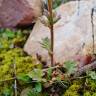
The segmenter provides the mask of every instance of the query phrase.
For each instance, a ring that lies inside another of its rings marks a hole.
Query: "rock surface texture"
[[[41,0],[0,0],[0,27],[13,27],[19,24],[19,25],[23,25],[32,23],[32,21],[42,14],[42,4]]]
[[[65,4],[62,4],[57,10],[61,16],[61,20],[60,20],[54,25],[55,41],[54,39],[55,44],[54,48],[55,60],[58,62],[62,62],[66,60],[70,59],[74,56],[78,54],[82,55],[83,54],[87,54],[87,52],[92,52],[92,32],[91,15],[91,10],[93,6],[93,1],[91,0],[82,0],[80,3],[80,7],[78,10],[78,3],[77,1],[73,1]],[[48,59],[49,60],[47,52],[45,49],[41,48],[41,45],[37,42],[40,42],[42,38],[49,37],[50,39],[50,33],[48,28],[43,25],[40,21],[37,21],[37,22],[34,27],[30,36],[24,47],[24,49],[27,53],[31,55],[35,55],[37,53],[42,55],[43,57]],[[95,14],[94,16],[94,25],[96,21],[95,18]]]

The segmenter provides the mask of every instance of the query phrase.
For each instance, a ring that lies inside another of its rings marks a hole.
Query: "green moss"
[[[12,49],[4,53],[0,54],[0,59],[1,59],[0,63],[0,96],[8,96],[6,95],[1,95],[2,94],[3,94],[5,89],[7,88],[5,87],[11,88],[13,91],[11,92],[14,92],[14,88],[13,87],[14,82],[13,80],[5,82],[1,82],[2,81],[7,80],[11,78],[13,78],[14,72],[13,64],[15,63],[16,64],[16,72],[17,76],[20,76],[22,74],[26,74],[31,71],[32,71],[34,67],[36,64],[36,59],[30,56],[26,56],[23,52],[21,48],[16,48]],[[21,82],[20,80],[19,84],[23,84],[24,83],[23,81]],[[21,88],[22,90],[24,86],[22,86]],[[14,61],[15,59],[15,62]]]
[[[76,84],[74,84],[71,86],[69,88],[65,93],[64,96],[79,96],[78,91],[80,87],[80,85],[79,85],[75,83]]]
[[[96,92],[96,80],[87,79],[87,86],[88,86],[90,91],[92,92]]]
[[[86,92],[85,91],[84,96],[93,96],[89,93],[91,92]]]
[[[23,45],[24,45],[27,38],[26,34],[25,36],[23,32],[19,31],[14,31],[14,32],[11,30],[7,29],[3,29],[1,30],[0,31],[0,53],[3,51],[7,51],[11,49],[15,46],[16,47],[23,47]]]
[[[30,71],[32,71],[32,68],[33,70],[35,63],[36,65],[36,60],[30,56],[24,56],[24,54],[22,50],[23,49],[17,48],[13,48],[15,49],[12,49],[4,53],[0,54],[0,61],[1,59],[0,64],[0,74],[1,72],[0,76],[0,80],[2,80],[7,79],[12,77],[12,73],[14,72],[13,64],[16,63],[17,73],[17,75],[21,73],[26,73]],[[15,59],[15,63],[14,61]]]
[[[85,91],[84,96],[96,96],[96,95],[95,91],[92,95],[91,92],[86,92]]]
[[[96,96],[96,93],[93,93],[92,96]]]
[[[82,95],[83,94],[82,96],[96,96],[96,80],[92,80],[91,78],[87,78],[86,81],[86,82],[82,80],[83,79],[79,80],[76,80],[72,82],[70,83],[72,83],[69,88],[68,88],[64,94],[64,96],[80,96],[80,91]],[[85,82],[85,86],[84,83]]]
[[[35,58],[27,55],[24,53],[22,48],[26,40],[26,36],[22,34],[24,33],[20,32],[22,31],[14,32],[8,29],[4,30],[6,29],[2,30],[0,30],[0,96],[12,96],[10,95],[4,95],[5,93],[13,91],[11,92],[14,92],[14,88],[13,87],[14,82],[13,80],[11,81],[3,82],[1,81],[7,80],[11,78],[13,78],[14,74],[14,62],[16,65],[16,75],[19,76],[22,74],[26,74],[31,71],[32,71],[35,66],[36,68],[35,64],[36,66],[37,62]],[[23,88],[22,86],[21,90]]]

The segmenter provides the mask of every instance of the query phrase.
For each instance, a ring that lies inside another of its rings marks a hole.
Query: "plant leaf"
[[[40,69],[33,69],[33,71],[29,72],[28,76],[34,80],[36,80],[40,82],[41,80],[42,82],[43,71]]]
[[[14,38],[15,36],[15,32],[11,31],[10,29],[6,29],[6,31],[7,32],[3,33],[3,37]]]
[[[52,70],[50,67],[47,72],[48,77],[47,75],[48,80],[52,79],[51,78]]]
[[[42,84],[39,82],[38,81],[35,85],[35,88],[37,92],[41,92],[42,90]]]
[[[64,63],[64,67],[67,69],[67,73],[70,74],[74,73],[75,69],[76,71],[76,66],[75,62],[71,61],[68,61]]]
[[[88,71],[87,74],[90,78],[91,76],[91,79],[96,80],[96,72],[94,71]]]
[[[45,38],[43,38],[41,43],[40,41],[40,43],[42,48],[46,49],[48,52],[50,51],[51,47],[50,39],[47,37]]]
[[[20,74],[22,75],[17,76],[17,79],[26,83],[27,83],[31,82],[31,78],[29,78],[29,76],[25,74]]]

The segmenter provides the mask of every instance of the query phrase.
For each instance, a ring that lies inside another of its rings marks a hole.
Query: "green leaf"
[[[34,80],[41,82],[43,79],[42,80],[43,72],[41,69],[33,69],[33,71],[29,72],[28,76]]]
[[[59,6],[65,1],[63,0],[54,0],[53,3],[53,9],[55,9]]]
[[[40,43],[42,48],[47,49],[45,50],[50,51],[51,47],[50,39],[47,37],[45,38],[43,38],[41,43],[40,41]]]
[[[53,9],[55,9],[60,6],[60,5],[66,1],[70,1],[68,0],[53,0]],[[43,0],[45,3],[46,4],[48,5],[48,0]]]
[[[76,63],[72,61],[68,61],[64,63],[64,66],[67,70],[67,72],[70,76],[70,74],[74,73],[74,72],[76,69]]]
[[[34,89],[32,89],[32,90],[28,92],[27,96],[41,96],[39,92],[38,92]]]
[[[42,84],[39,82],[38,81],[35,85],[35,88],[37,92],[41,92],[42,90]]]
[[[22,75],[17,76],[17,79],[26,83],[27,83],[31,82],[31,78],[29,78],[29,76],[25,74],[20,74]]]
[[[6,38],[8,37],[9,38],[14,38],[15,36],[15,32],[13,32],[9,29],[5,29],[7,30],[3,33],[3,37],[7,37]]]
[[[51,79],[52,69],[50,67],[47,72],[47,77],[49,81]]]
[[[90,78],[91,76],[91,79],[96,80],[96,72],[94,71],[88,71],[87,74]]]
[[[12,89],[8,88],[5,88],[3,92],[3,96],[13,96],[12,93],[13,95]]]

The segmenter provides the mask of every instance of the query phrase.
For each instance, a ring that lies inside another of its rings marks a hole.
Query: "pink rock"
[[[57,10],[58,13],[61,14],[61,20],[58,21],[54,26],[54,31],[55,37],[54,41],[55,45],[54,46],[54,50],[55,60],[58,62],[63,62],[70,59],[78,54],[79,55],[85,55],[90,51],[87,51],[87,49],[88,47],[91,51],[92,53],[92,48],[90,49],[91,44],[92,46],[92,32],[91,15],[90,17],[92,4],[91,0],[87,0],[85,1],[81,1],[80,3],[79,16],[78,14],[77,3],[78,5],[77,1],[74,1],[61,5]],[[37,53],[42,55],[45,59],[50,60],[50,59],[46,50],[42,48],[40,44],[38,43],[43,39],[41,38],[49,37],[50,39],[50,33],[48,28],[43,25],[40,21],[37,21],[37,22],[34,27],[31,34],[30,34],[29,38],[26,43],[24,47],[25,52],[26,52],[30,55],[35,55]],[[94,22],[96,21],[95,19]]]
[[[32,23],[36,18],[42,14],[42,10],[41,8],[42,4],[41,0],[0,0],[0,27],[13,27],[19,24],[19,25],[23,25]]]

